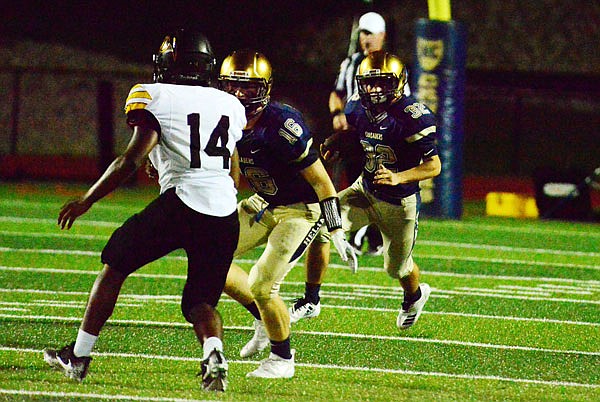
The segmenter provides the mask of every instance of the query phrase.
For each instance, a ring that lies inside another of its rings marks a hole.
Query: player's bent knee
[[[403,262],[399,267],[391,264],[386,267],[386,271],[391,278],[397,279],[401,279],[406,277],[410,275],[414,268],[414,263],[411,255],[410,257]]]
[[[254,281],[250,280],[249,283],[250,291],[254,299],[258,301],[264,300],[268,300],[272,298],[278,294],[278,287],[275,287],[273,282],[268,282]]]
[[[391,267],[389,266],[385,268],[388,275],[389,276],[394,279],[398,279],[400,278],[399,274],[399,270],[395,267]]]
[[[108,264],[104,264],[103,269],[101,273],[104,277],[109,277],[114,280],[123,282],[129,275],[129,273],[123,271],[115,268]]]
[[[213,310],[219,299],[213,300],[213,298],[201,295],[198,289],[195,289],[187,283],[183,292],[181,303],[181,310],[183,315],[188,322],[193,323],[197,321],[199,314],[203,314],[208,310]]]
[[[211,316],[214,309],[212,306],[205,302],[201,302],[192,306],[185,305],[182,301],[182,312],[186,320],[187,321],[193,324],[202,321],[207,320]]]

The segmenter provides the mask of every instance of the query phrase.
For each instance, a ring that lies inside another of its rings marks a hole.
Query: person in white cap
[[[347,99],[357,91],[355,77],[358,67],[364,58],[371,52],[383,49],[386,33],[386,26],[385,21],[380,14],[373,12],[368,12],[360,17],[358,26],[359,34],[359,41],[360,49],[356,52],[350,55],[341,63],[339,73],[335,82],[335,89],[330,93],[329,104],[329,108],[332,119],[332,123],[334,131],[348,130],[348,124],[345,118],[344,111],[344,107]]]

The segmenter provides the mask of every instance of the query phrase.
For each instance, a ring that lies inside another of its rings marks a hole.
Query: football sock
[[[291,359],[292,357],[291,353],[290,338],[288,337],[287,339],[283,341],[279,341],[279,342],[271,340],[271,352],[285,359]]]
[[[75,344],[73,350],[74,355],[77,357],[84,357],[90,356],[92,350],[95,344],[98,337],[90,334],[80,329],[79,329]]]
[[[315,304],[316,304],[320,301],[320,297],[319,294],[321,285],[319,284],[315,284],[305,283],[305,299],[309,302]]]
[[[255,302],[253,302],[251,303],[243,306],[258,320],[262,320],[261,319],[260,313]]]
[[[215,349],[222,352],[223,350],[223,345],[222,340],[217,337],[212,336],[207,339],[206,339],[203,345],[203,359],[207,359],[212,351]]]
[[[375,251],[380,246],[381,246],[383,241],[381,233],[376,225],[372,224],[368,226],[368,227],[365,235],[367,239],[368,243],[368,249],[371,251]]]
[[[409,305],[419,300],[422,294],[420,287],[420,285],[417,289],[416,293],[411,297],[407,297],[405,296],[403,304],[405,304]]]

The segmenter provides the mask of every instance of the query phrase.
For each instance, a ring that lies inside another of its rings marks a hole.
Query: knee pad
[[[386,266],[386,271],[390,277],[396,279],[400,279],[406,277],[410,275],[414,268],[414,264],[413,259],[411,254],[402,264],[397,268],[390,265]]]

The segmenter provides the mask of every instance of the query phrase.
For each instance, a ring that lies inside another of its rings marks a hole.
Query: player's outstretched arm
[[[116,158],[106,170],[103,174],[82,197],[70,201],[63,205],[59,213],[58,220],[58,224],[61,229],[70,229],[77,218],[87,212],[92,205],[103,197],[116,189],[122,182],[133,174],[145,161],[150,151],[158,142],[159,137],[157,132],[152,129],[139,126],[135,126],[132,137],[124,153]]]

